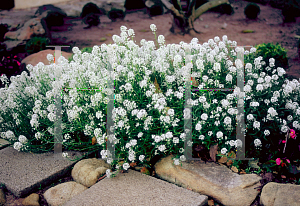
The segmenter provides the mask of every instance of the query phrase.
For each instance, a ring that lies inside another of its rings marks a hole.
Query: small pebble
[[[203,26],[206,28],[208,28],[208,25]]]
[[[203,21],[203,19],[204,18],[200,17],[200,21]]]

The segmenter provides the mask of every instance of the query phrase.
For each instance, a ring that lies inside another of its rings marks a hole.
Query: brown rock
[[[39,201],[39,195],[35,193],[32,193],[32,194],[25,198],[22,202],[23,205],[26,206],[40,206]]]
[[[187,186],[196,192],[212,197],[225,205],[237,206],[246,205],[250,205],[256,198],[259,192],[254,188],[259,186],[262,178],[255,174],[247,174],[239,175],[233,172],[224,165],[220,165],[213,162],[206,162],[206,164],[200,161],[187,161],[181,162],[182,166],[173,164],[174,155],[170,155],[170,156],[163,158],[155,164],[155,171],[158,177],[162,179],[182,187],[187,188]]]
[[[105,174],[107,169],[111,169],[111,165],[107,164],[104,159],[91,158],[89,159],[85,159],[80,161],[76,163],[73,169],[71,174],[73,178],[76,182],[81,184],[87,187],[90,187],[95,184],[101,175]]]
[[[265,206],[282,206],[284,205],[295,206],[299,205],[300,195],[300,185],[287,184],[283,184],[272,182],[270,182],[263,187],[260,199],[260,204],[261,204]]]
[[[33,34],[40,35],[41,35],[45,34],[45,30],[42,24],[41,23],[41,19],[43,16],[40,17],[31,19],[24,24],[24,26],[16,31],[11,32],[7,32],[4,37],[6,39],[18,40],[20,41],[29,40]]]
[[[47,54],[52,54],[54,57],[54,54],[55,50],[47,49],[34,54],[28,56],[24,59],[23,59],[21,63],[25,63],[26,65],[31,64],[33,66],[35,66],[40,62],[44,63],[44,65],[50,65],[48,60],[47,59]],[[71,57],[72,55],[72,53],[69,53],[62,51],[61,55],[65,57],[67,59]]]
[[[49,189],[44,193],[44,197],[49,205],[54,206],[58,206],[62,205],[68,201],[74,196],[79,194],[88,188],[86,187],[73,181],[69,181],[71,182],[67,182],[57,185],[56,186]]]

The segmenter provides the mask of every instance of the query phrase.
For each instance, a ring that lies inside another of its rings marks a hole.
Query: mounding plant
[[[47,45],[51,42],[49,38],[44,37],[40,37],[37,36],[33,37],[26,43],[26,44],[25,48],[28,54],[31,54],[36,53],[40,51],[45,50]]]
[[[285,69],[275,66],[274,60],[270,61],[271,74],[264,73],[263,57],[256,54],[256,48],[251,48],[249,52],[237,47],[237,42],[229,40],[225,34],[222,39],[215,37],[200,45],[197,38],[192,39],[190,45],[184,42],[166,45],[163,34],[156,37],[156,27],[153,23],[150,27],[155,37],[156,44],[152,41],[141,40],[141,48],[133,42],[134,31],[121,25],[121,36],[113,35],[114,44],[94,46],[91,53],[81,52],[78,47],[73,47],[74,56],[71,63],[62,56],[59,60],[61,75],[59,79],[54,75],[55,65],[51,54],[46,55],[51,65],[45,65],[41,62],[35,66],[28,65],[29,77],[26,72],[11,78],[11,84],[0,90],[0,136],[12,143],[12,147],[18,151],[38,153],[52,151],[54,147],[54,126],[57,119],[55,112],[55,96],[60,94],[62,110],[61,119],[63,153],[63,157],[68,157],[67,151],[100,152],[102,158],[112,165],[114,172],[106,170],[107,177],[112,177],[122,170],[126,170],[136,163],[151,169],[156,159],[173,154],[175,166],[186,160],[185,144],[198,152],[205,147],[210,153],[210,158],[214,161],[221,157],[231,158],[240,147],[241,143],[236,137],[236,122],[239,117],[237,106],[243,99],[245,116],[246,132],[253,138],[249,145],[254,156],[268,155],[276,164],[281,163],[294,165],[297,157],[297,148],[291,146],[299,143],[293,141],[300,132],[300,83],[295,79],[291,81],[285,79]],[[289,150],[289,160],[277,155],[278,147],[271,147],[274,135],[285,136],[284,142],[288,142],[285,151]],[[114,124],[114,135],[108,136],[106,128],[109,101],[114,101],[112,116]],[[237,85],[237,76],[243,68],[242,61],[236,57],[239,52],[244,53],[245,73],[244,78],[245,82],[243,93]],[[200,90],[191,94],[191,100],[184,97],[187,75],[191,76],[191,87]],[[191,136],[188,136],[184,129],[184,120],[193,117]],[[107,146],[108,140],[114,144],[116,161],[111,158]],[[239,171],[240,160],[231,161],[230,168]],[[231,92],[212,91],[208,88],[233,88]],[[193,106],[192,112],[185,107],[185,101]],[[112,95],[109,80],[113,81],[114,95]],[[2,74],[1,81],[7,83],[7,77]],[[190,69],[191,74],[186,73]]]
[[[244,12],[245,16],[249,19],[257,19],[257,18],[260,13],[260,8],[257,4],[253,3],[250,3],[245,7]]]
[[[123,20],[125,18],[126,14],[123,10],[114,8],[112,8],[108,13],[108,15],[107,13],[108,18],[112,20],[112,22],[114,22],[118,19],[122,19]]]
[[[93,49],[93,47],[86,47],[80,50],[82,53],[86,52],[91,54]],[[74,53],[71,58],[70,56],[70,58],[68,59],[70,63],[73,59]]]
[[[284,48],[277,42],[276,44],[272,43],[267,43],[259,44],[254,47],[258,50],[256,50],[256,55],[258,56],[262,56],[264,61],[270,61],[268,60],[272,58],[274,59],[275,67],[281,67],[285,69],[288,69],[289,67],[287,55],[287,50]],[[267,69],[269,69],[268,67]]]

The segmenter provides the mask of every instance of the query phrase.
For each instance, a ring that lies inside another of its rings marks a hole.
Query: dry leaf
[[[158,83],[156,78],[155,76],[155,80],[154,84],[156,88],[155,94],[156,93],[162,93],[162,91],[161,91]]]
[[[240,174],[248,174],[243,170],[242,171],[241,169]]]
[[[143,167],[140,172],[147,175],[151,175],[150,174],[149,170],[145,167]]]
[[[233,162],[234,161],[230,160],[226,163],[227,165],[228,166],[229,166],[233,164]]]
[[[214,200],[208,200],[208,206],[214,206]]]
[[[92,145],[94,145],[98,142],[97,141],[96,137],[93,137],[92,140]]]
[[[227,157],[221,157],[218,161],[218,162],[223,164],[227,162]]]
[[[210,147],[210,151],[209,151],[211,159],[215,162],[216,162],[216,155],[218,151],[218,144],[217,144],[215,145],[214,145]]]
[[[198,81],[193,77],[191,77],[192,79],[192,85],[196,87],[200,86],[199,85]]]
[[[233,172],[238,173],[238,169],[234,166],[232,166],[231,169]]]
[[[227,156],[230,158],[235,159],[236,158],[236,154],[232,151],[230,151]]]
[[[168,111],[170,108],[171,107],[166,107],[165,110],[165,115],[168,116],[169,116]]]
[[[131,168],[132,167],[136,167],[134,166],[138,165],[134,162],[130,163]]]
[[[281,178],[285,179],[287,177],[285,175],[281,175]]]

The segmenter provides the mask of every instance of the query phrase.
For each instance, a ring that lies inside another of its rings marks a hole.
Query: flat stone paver
[[[8,146],[9,145],[11,144],[6,140],[1,138],[0,139],[0,149],[2,149]]]
[[[76,163],[76,162],[63,157],[53,152],[38,154],[19,152],[12,147],[8,147],[0,150],[0,183],[4,183],[8,190],[12,192],[15,196],[23,198],[24,197],[34,190],[39,188],[41,183],[42,187],[52,183],[54,181],[65,175]],[[82,157],[82,152],[69,151],[68,153],[71,159],[75,159],[78,157]]]
[[[86,190],[72,198],[72,199],[64,204],[64,206],[105,206],[109,205],[136,206],[147,206],[151,205],[156,206],[202,206],[208,203],[208,197],[167,182],[163,180],[150,176],[141,173],[130,169],[129,168],[127,173],[120,173],[112,179],[106,177]]]

